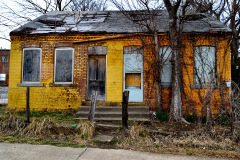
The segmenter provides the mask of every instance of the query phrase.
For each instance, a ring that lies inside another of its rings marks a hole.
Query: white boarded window
[[[216,53],[215,47],[207,46],[196,46],[198,47],[194,47],[194,61],[195,65],[194,72],[194,78],[195,84],[198,84],[205,85],[210,82],[210,83],[214,83],[215,81],[216,64],[215,63],[215,51]]]
[[[28,83],[34,82],[32,83],[40,82],[41,70],[41,49],[37,48],[26,48],[28,49],[23,49],[23,64],[22,81],[24,83]]]
[[[143,76],[143,55],[143,48],[141,47],[125,47],[124,50],[124,60],[125,84],[125,89],[141,89],[142,85],[141,87]]]
[[[159,54],[160,54],[160,58],[162,58],[162,70],[161,81],[162,85],[171,85],[172,79],[172,66],[170,61],[172,56],[172,51],[170,47],[168,46],[162,46],[164,47],[160,47]]]
[[[74,53],[74,49],[72,48],[58,48],[60,49],[55,49],[55,62],[54,79],[54,83],[66,83],[70,84],[73,83],[73,67],[74,57],[73,59]]]

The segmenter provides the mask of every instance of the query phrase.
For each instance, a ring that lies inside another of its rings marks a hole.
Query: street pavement
[[[192,156],[175,155],[165,154],[160,154],[145,152],[141,152],[128,150],[116,149],[110,149],[88,148],[80,148],[60,147],[45,145],[18,144],[0,143],[0,160],[225,160],[223,159],[218,159],[202,157]]]

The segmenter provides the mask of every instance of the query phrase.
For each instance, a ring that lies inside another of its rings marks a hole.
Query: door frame
[[[88,96],[89,89],[88,91],[89,85],[89,57],[94,56],[106,57],[105,58],[105,68],[106,66],[105,75],[105,95],[104,100],[101,100],[102,102],[106,102],[107,91],[106,93],[107,89],[107,85],[106,87],[107,82],[106,84],[107,80],[107,55],[102,54],[104,55],[92,54],[89,55],[88,53],[87,58],[87,83],[86,88],[87,86],[86,91],[86,100],[88,101],[90,100]],[[99,101],[99,100],[95,100],[98,101]]]
[[[142,71],[140,72],[141,74],[141,92],[143,99],[142,97],[142,101],[136,101],[136,103],[140,102],[144,102],[144,56],[142,53]],[[127,47],[143,47],[141,46],[124,46],[123,49],[123,91],[130,91],[127,89],[125,89],[125,65],[124,54],[125,56],[124,52],[124,48]],[[131,102],[135,103],[135,101],[128,101]],[[144,48],[142,48],[143,53],[144,52]],[[134,73],[138,73],[136,72],[131,72]],[[129,95],[130,97],[130,94]]]

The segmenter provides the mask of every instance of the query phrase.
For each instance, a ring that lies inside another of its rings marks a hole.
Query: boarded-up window
[[[55,71],[54,82],[57,83],[73,83],[73,60],[74,50],[71,48],[62,48],[60,49],[56,49],[55,52]]]
[[[125,47],[124,50],[124,63],[125,81],[125,89],[141,89],[142,74],[143,68],[143,49],[140,47]]]
[[[163,46],[165,47],[161,47],[159,52],[160,56],[162,59],[162,70],[161,81],[162,85],[171,85],[172,79],[172,66],[170,60],[172,56],[172,51],[170,47],[168,46]]]
[[[125,76],[125,88],[128,89],[132,89],[136,88],[141,89],[141,73],[126,73]]]
[[[31,48],[27,49],[24,49],[23,52],[23,73],[22,82],[40,82],[40,78],[41,62],[41,49],[35,48]]]
[[[195,65],[194,72],[194,78],[195,84],[199,84],[206,85],[206,83],[214,83],[215,81],[215,73],[216,69],[215,60],[215,47],[207,46],[197,46],[199,47],[194,47],[194,61]]]

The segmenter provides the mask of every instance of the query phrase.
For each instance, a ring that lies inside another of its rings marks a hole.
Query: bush
[[[186,116],[186,121],[190,122],[191,123],[195,122],[196,120],[196,116],[191,114],[190,114]]]
[[[170,120],[169,119],[169,114],[166,112],[157,111],[156,114],[157,119],[162,122]]]
[[[202,123],[205,124],[206,124],[206,116],[202,116]]]
[[[228,122],[227,118],[223,117],[222,117],[220,121],[221,121],[221,125],[227,125],[228,123]]]

